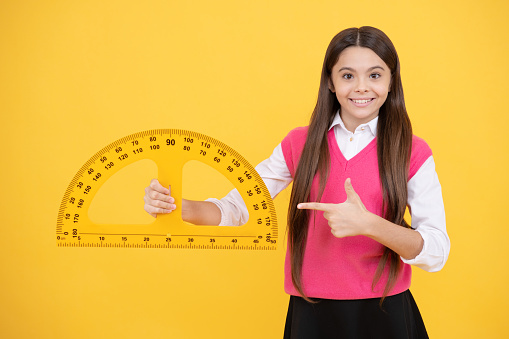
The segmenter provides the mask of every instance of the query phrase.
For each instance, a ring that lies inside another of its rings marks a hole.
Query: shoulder
[[[293,129],[289,132],[285,138],[285,139],[289,138],[293,139],[298,138],[306,138],[308,132],[309,126],[304,126],[300,127],[297,127]]]
[[[412,144],[410,162],[409,175],[408,179],[411,179],[413,176],[430,156],[432,156],[432,151],[428,144],[427,144],[425,140],[417,136],[413,135],[412,140]]]
[[[412,157],[415,157],[426,156],[426,158],[432,155],[432,153],[431,149],[424,139],[421,138],[413,134],[412,139],[412,144],[411,153]]]
[[[431,150],[425,140],[415,135],[413,135],[412,138],[412,153],[414,150],[418,151],[429,150],[431,153]]]
[[[306,140],[309,127],[310,126],[304,126],[302,127],[298,127],[291,130],[283,140],[282,143],[283,148],[288,147],[297,147],[304,144]]]

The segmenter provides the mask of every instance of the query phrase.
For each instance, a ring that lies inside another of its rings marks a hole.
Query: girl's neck
[[[366,121],[364,121],[361,119],[344,119],[343,114],[342,116],[340,111],[340,117],[346,129],[352,133],[355,133],[355,131],[360,125],[369,123],[378,117],[378,115],[377,115],[373,118]]]

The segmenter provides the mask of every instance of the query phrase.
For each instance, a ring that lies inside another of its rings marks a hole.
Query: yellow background
[[[278,251],[259,252],[241,251],[78,249],[57,248],[55,244],[56,217],[63,194],[75,173],[95,152],[123,136],[148,129],[181,128],[207,134],[231,146],[254,165],[267,157],[290,129],[306,124],[316,99],[321,67],[326,47],[333,35],[346,27],[372,25],[385,31],[396,45],[400,57],[407,106],[415,132],[432,146],[443,190],[452,249],[448,263],[441,273],[429,274],[415,267],[412,290],[421,310],[431,338],[508,338],[509,330],[507,319],[508,289],[509,227],[506,215],[508,208],[508,124],[509,34],[507,1],[51,1],[5,1],[0,2],[0,145],[1,149],[0,338],[282,338],[288,298],[283,291],[284,234],[288,192],[275,199],[281,235]],[[116,195],[117,208],[126,207],[143,219],[143,189],[155,168],[143,165],[127,175],[136,191]],[[214,180],[189,180],[189,194],[222,192],[223,186]]]

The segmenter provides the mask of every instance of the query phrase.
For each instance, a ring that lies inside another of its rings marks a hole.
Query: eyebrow
[[[375,69],[379,68],[384,71],[386,70],[381,66],[377,65],[372,67],[371,66],[368,70],[368,72],[369,72]],[[344,70],[347,70],[355,72],[355,70],[353,68],[349,67],[344,67],[340,68],[338,72],[340,72]]]

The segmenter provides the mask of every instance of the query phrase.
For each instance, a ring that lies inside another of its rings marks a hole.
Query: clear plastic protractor
[[[84,164],[71,181],[63,197],[57,219],[56,238],[57,246],[64,247],[166,248],[209,249],[249,249],[270,250],[277,249],[278,229],[274,205],[269,192],[260,176],[249,162],[232,148],[217,140],[208,136],[187,130],[173,129],[158,129],[145,131],[129,135],[110,144],[95,154]],[[121,169],[141,159],[152,159],[158,166],[158,180],[166,187],[171,184],[171,193],[178,203],[182,198],[182,168],[189,160],[196,160],[211,166],[227,178],[239,192],[245,203],[249,214],[249,220],[243,226],[202,226],[192,225],[183,221],[180,213],[174,213],[159,215],[152,224],[128,224],[122,225],[98,224],[91,221],[88,215],[88,210],[97,191],[112,175]]]

